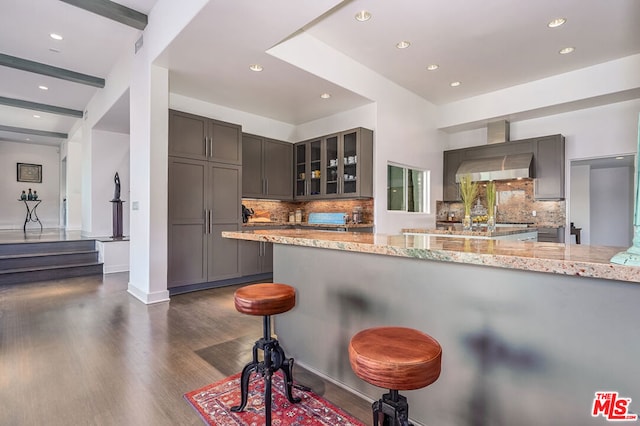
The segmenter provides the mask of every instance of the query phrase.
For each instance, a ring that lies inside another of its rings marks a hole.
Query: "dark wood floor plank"
[[[174,296],[170,302],[147,306],[126,293],[128,274],[122,273],[0,287],[0,425],[68,425],[72,424],[109,425],[202,425],[201,419],[183,398],[183,394],[221,379],[239,370],[247,358],[246,348],[262,335],[262,318],[239,314],[233,306],[233,292],[237,287],[220,288]],[[300,368],[296,368],[295,377],[339,406],[370,423],[370,403]]]

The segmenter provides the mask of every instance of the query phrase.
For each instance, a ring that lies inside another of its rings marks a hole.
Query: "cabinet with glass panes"
[[[325,136],[321,138],[296,144],[296,199],[372,197],[373,178],[372,174],[373,164],[373,132],[362,127]],[[316,149],[319,145],[321,149],[318,158]],[[320,190],[316,184],[320,184]]]

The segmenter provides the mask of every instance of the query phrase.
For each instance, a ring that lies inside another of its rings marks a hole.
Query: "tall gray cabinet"
[[[221,231],[238,231],[241,225],[241,166],[242,158],[240,126],[176,111],[169,111],[169,130],[168,255],[168,287],[172,288],[222,280],[240,276],[239,244],[237,240],[222,239]]]

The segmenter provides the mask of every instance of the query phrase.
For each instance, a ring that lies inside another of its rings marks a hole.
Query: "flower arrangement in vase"
[[[496,194],[496,187],[495,182],[491,181],[486,185],[487,216],[487,226],[489,231],[494,231],[496,226],[495,225],[495,216]]]
[[[460,184],[460,192],[464,207],[463,230],[471,230],[471,208],[478,194],[478,184],[475,182],[473,182],[470,175],[466,175],[461,177]]]

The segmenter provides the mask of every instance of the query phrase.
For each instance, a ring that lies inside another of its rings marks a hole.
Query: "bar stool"
[[[389,389],[389,393],[383,394],[382,398],[372,404],[374,426],[410,426],[407,398],[399,394],[399,390],[412,390],[425,387],[436,381],[440,375],[442,350],[440,344],[432,337],[415,329],[400,327],[378,327],[362,330],[352,337],[349,346],[349,357],[352,369],[356,375],[365,381],[376,386]]]
[[[239,406],[235,406],[230,409],[235,412],[243,411],[248,401],[248,386],[251,373],[255,372],[264,377],[265,383],[264,395],[265,407],[265,425],[271,425],[272,385],[272,374],[281,369],[285,377],[287,399],[292,403],[300,402],[300,398],[294,398],[292,393],[293,379],[292,375],[294,362],[293,358],[287,359],[283,350],[276,339],[271,336],[271,327],[270,316],[286,312],[295,307],[295,289],[289,285],[274,283],[262,283],[245,286],[234,292],[234,303],[237,311],[249,315],[263,316],[263,337],[256,341],[253,348],[253,360],[243,368],[241,378],[241,401]],[[258,362],[258,350],[263,350],[263,361]]]

